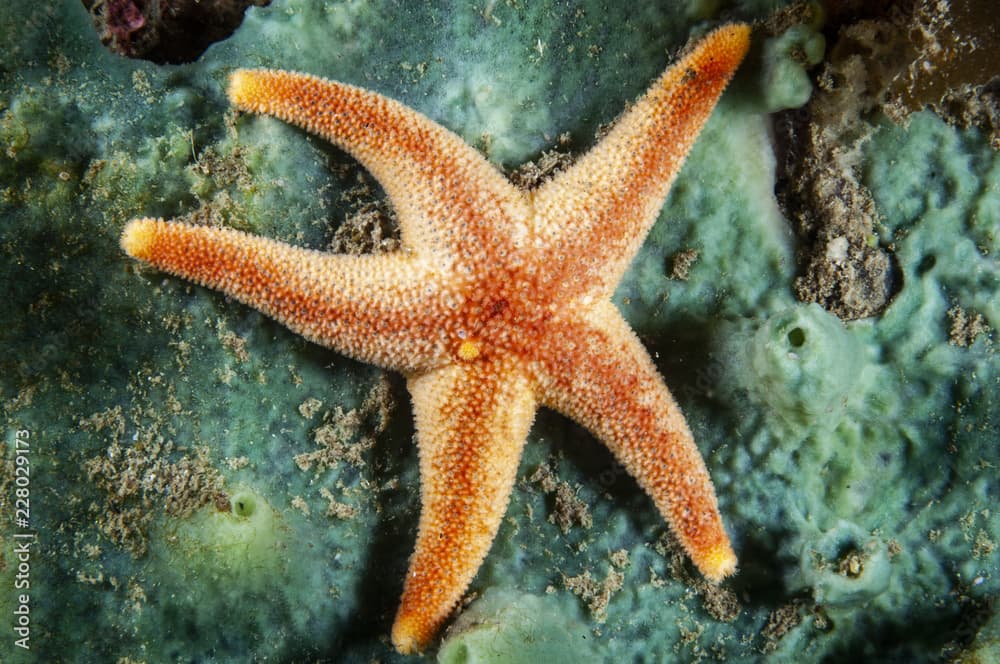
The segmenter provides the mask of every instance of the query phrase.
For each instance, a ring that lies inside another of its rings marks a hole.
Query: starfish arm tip
[[[129,256],[142,260],[146,258],[155,239],[157,224],[161,221],[149,218],[138,218],[128,222],[124,228],[120,240],[120,246]]]
[[[746,23],[733,23],[721,27],[719,31],[727,43],[734,54],[737,61],[741,61],[749,49],[752,29],[750,25]]]
[[[416,654],[422,651],[422,641],[418,636],[414,627],[409,621],[397,619],[392,629],[391,638],[392,643],[395,648],[400,654],[407,655]]]
[[[719,28],[719,32],[724,34],[731,39],[733,39],[738,43],[748,43],[752,29],[750,24],[742,22],[735,22],[723,25]]]
[[[700,66],[726,80],[730,78],[743,60],[749,50],[752,30],[751,25],[744,23],[729,23],[718,28],[699,43],[697,47],[702,49],[696,59],[700,62]]]
[[[737,566],[737,559],[728,541],[715,546],[698,562],[698,566],[706,578],[714,583],[719,583],[725,578],[735,573]]]
[[[260,71],[240,68],[233,71],[230,75],[226,93],[228,98],[233,105],[242,110],[254,110],[255,102],[260,96]]]

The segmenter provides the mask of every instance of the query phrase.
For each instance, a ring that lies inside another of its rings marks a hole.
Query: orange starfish
[[[703,575],[715,582],[735,571],[736,559],[721,520],[711,479],[682,415],[642,345],[609,299],[659,212],[674,177],[749,45],[750,27],[734,23],[711,33],[657,80],[601,142],[572,166],[532,192],[519,190],[462,139],[413,110],[370,91],[306,75],[266,70],[234,72],[227,94],[237,108],[278,117],[324,137],[354,156],[382,183],[397,212],[404,249],[388,255],[346,256],[299,248],[233,230],[150,219],[131,220],[120,241],[128,254],[163,270],[226,293],[272,317],[311,340],[355,358],[404,373],[412,399],[419,444],[422,507],[417,540],[391,637],[403,654],[425,649],[459,601],[488,552],[507,506],[523,446],[538,406],[548,406],[578,421],[605,443],[651,497]]]

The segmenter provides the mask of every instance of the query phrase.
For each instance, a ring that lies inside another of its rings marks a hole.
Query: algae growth
[[[683,558],[648,498],[606,451],[577,426],[544,411],[532,431],[507,516],[461,613],[428,661],[696,661],[987,660],[997,652],[997,441],[1000,437],[997,234],[1000,227],[1000,161],[985,131],[953,128],[929,110],[894,125],[877,104],[841,106],[865,123],[818,125],[809,155],[835,154],[829,173],[791,168],[770,114],[852,85],[850,60],[830,62],[815,14],[773,13],[779,3],[516,3],[276,2],[250,10],[238,31],[189,65],[161,66],[106,52],[80,3],[15,0],[0,7],[0,266],[8,295],[1,301],[0,398],[4,415],[0,611],[9,622],[17,608],[15,534],[38,533],[30,554],[31,657],[51,661],[397,661],[387,638],[415,534],[420,499],[411,416],[402,380],[319,348],[220,295],[136,266],[117,247],[121,226],[134,215],[157,215],[230,225],[300,245],[341,250],[392,250],[391,217],[367,174],[347,156],[277,121],[229,114],[223,92],[227,72],[246,65],[297,69],[378,90],[429,115],[478,147],[497,165],[535,182],[594,143],[594,136],[665,67],[668,56],[715,18],[769,19],[755,34],[755,48],[691,154],[654,228],[616,295],[616,302],[647,345],[683,409],[707,462],[740,563],[740,573],[718,588],[704,582]],[[817,254],[836,277],[885,255],[893,278],[874,313],[846,323],[832,313],[852,290],[837,286],[808,305],[796,297],[796,281]],[[847,231],[806,234],[801,226],[847,199],[821,187],[794,206],[774,195],[787,178],[799,178],[859,193]],[[31,431],[30,526],[11,522],[17,430]],[[29,662],[5,629],[3,652]]]

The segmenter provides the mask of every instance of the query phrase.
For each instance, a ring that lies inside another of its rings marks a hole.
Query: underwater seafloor
[[[741,566],[721,587],[708,586],[680,552],[652,503],[600,444],[579,427],[546,410],[535,420],[505,520],[460,615],[425,659],[451,662],[998,661],[1000,366],[995,344],[1000,315],[1000,158],[986,125],[961,127],[934,109],[894,114],[866,79],[893,30],[856,24],[854,48],[833,48],[853,20],[812,3],[781,12],[782,2],[390,2],[280,0],[248,10],[242,26],[190,64],[164,65],[121,56],[104,48],[81,2],[8,0],[0,7],[0,403],[4,420],[0,474],[0,659],[5,662],[402,662],[388,641],[419,513],[418,466],[404,380],[306,342],[269,319],[219,294],[136,265],[117,245],[122,226],[133,216],[180,217],[227,225],[314,248],[392,250],[391,215],[371,177],[345,154],[274,119],[234,115],[224,99],[225,76],[236,67],[263,66],[300,70],[363,86],[400,100],[456,132],[509,172],[531,160],[530,177],[581,151],[655,78],[682,44],[722,19],[759,20],[752,52],[708,123],[615,300],[655,359],[683,409],[708,465]]]

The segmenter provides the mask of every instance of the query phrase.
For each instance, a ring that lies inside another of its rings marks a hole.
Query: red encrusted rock
[[[91,15],[102,42],[112,50],[128,57],[146,59],[159,63],[180,63],[194,61],[210,45],[231,35],[242,21],[245,9],[252,5],[263,6],[269,4],[269,0],[82,0]]]

